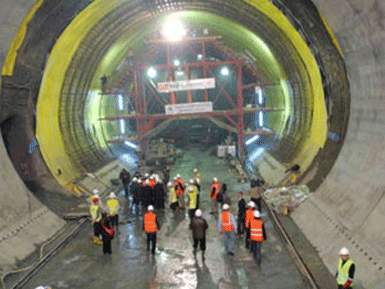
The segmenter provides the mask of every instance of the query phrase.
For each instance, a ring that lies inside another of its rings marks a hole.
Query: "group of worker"
[[[168,192],[168,205],[172,210],[177,211],[188,209],[188,213],[193,237],[193,254],[196,255],[199,243],[204,261],[206,246],[206,232],[208,228],[208,224],[199,207],[199,202],[201,190],[199,171],[194,168],[194,177],[190,179],[187,186],[179,174],[174,177],[172,182],[167,182],[166,188],[158,175],[140,174],[136,173],[129,186],[129,191],[133,198],[133,206],[136,206],[136,213],[142,207],[141,211],[145,211],[143,219],[143,229],[147,237],[147,250],[154,254],[156,253],[157,233],[160,226],[154,209],[163,209],[165,204]],[[252,180],[250,188],[250,201],[247,205],[242,192],[238,192],[238,215],[236,219],[230,210],[230,202],[228,196],[226,199],[226,187],[223,191],[224,186],[219,184],[218,179],[214,177],[209,191],[211,214],[218,215],[218,207],[220,203],[222,211],[218,216],[218,231],[223,237],[225,251],[227,255],[233,256],[236,239],[236,235],[245,235],[245,247],[250,250],[256,263],[260,265],[262,260],[261,249],[263,242],[267,239],[264,222],[261,218],[261,193],[264,189],[264,182],[260,180]],[[98,244],[103,243],[103,253],[111,254],[111,234],[108,234],[110,228],[118,227],[119,219],[119,203],[114,192],[110,193],[109,198],[106,203],[106,208],[102,205],[97,191],[95,190],[90,210],[92,222],[94,226],[94,242]],[[352,288],[355,271],[355,264],[349,257],[349,252],[347,248],[341,248],[337,272],[335,277],[339,288]],[[99,239],[101,235],[103,242]]]

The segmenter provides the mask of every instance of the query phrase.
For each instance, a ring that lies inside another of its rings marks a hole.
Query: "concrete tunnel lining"
[[[364,3],[341,1],[313,1],[325,16],[341,45],[350,78],[352,104],[347,138],[337,162],[332,170],[315,194],[315,200],[304,204],[293,216],[308,237],[319,250],[321,255],[331,270],[335,269],[338,248],[350,241],[349,237],[360,244],[358,248],[352,247],[353,256],[363,271],[372,273],[365,276],[360,276],[365,283],[373,288],[383,280],[383,273],[379,270],[384,254],[384,235],[378,232],[383,231],[383,225],[378,229],[384,217],[384,203],[383,194],[384,182],[381,177],[384,171],[384,151],[383,142],[384,98],[381,88],[383,82],[380,77],[383,70],[380,64],[384,58],[380,44],[383,40],[383,28],[374,21],[382,22],[384,18],[384,6],[378,1],[368,1]],[[322,219],[327,226],[327,238],[334,241],[326,244],[324,238],[320,239],[318,233],[312,227],[309,216],[314,216],[314,222],[319,223]],[[365,248],[372,256],[378,256],[377,266],[360,249]],[[332,219],[347,235],[335,229],[327,219]],[[4,176],[1,182],[7,184],[7,189],[1,190],[3,194],[14,186],[4,181],[9,176]],[[15,172],[11,174],[16,183],[21,183]],[[4,150],[1,159],[9,159]],[[8,162],[9,172],[14,171]],[[21,187],[17,187],[14,191],[19,191]],[[369,95],[364,100],[362,95]],[[8,205],[15,203],[9,200]],[[355,29],[350,28],[353,23]]]

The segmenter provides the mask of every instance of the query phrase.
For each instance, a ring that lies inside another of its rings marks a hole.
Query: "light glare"
[[[152,67],[148,69],[147,74],[150,78],[152,78],[156,77],[157,73],[155,69],[155,68]]]
[[[246,141],[246,145],[249,145],[259,139],[259,135],[255,135],[255,136]]]
[[[227,76],[229,75],[229,69],[226,67],[225,67],[221,69],[221,73],[222,75]]]
[[[182,39],[182,37],[186,35],[186,31],[183,26],[181,22],[177,20],[173,20],[165,24],[163,31],[164,36],[169,40],[172,41],[177,41]]]

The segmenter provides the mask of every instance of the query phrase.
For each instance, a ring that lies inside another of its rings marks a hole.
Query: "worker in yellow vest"
[[[188,188],[188,208],[189,210],[188,213],[191,221],[194,218],[196,209],[197,209],[197,190],[196,186],[195,186],[190,185]],[[193,188],[195,187],[195,189]]]
[[[170,208],[175,211],[179,211],[180,208],[179,207],[178,197],[176,192],[175,187],[173,183],[169,182],[167,185],[168,190],[168,194],[169,202],[168,200],[169,206]]]
[[[355,265],[352,259],[350,259],[349,254],[349,250],[345,247],[344,247],[339,252],[340,256],[337,271],[335,277],[338,285],[338,289],[347,288],[352,288],[353,286],[354,277],[355,273]]]
[[[100,245],[102,244],[102,241],[100,237],[101,233],[101,226],[100,222],[102,218],[102,210],[100,206],[100,201],[98,196],[94,196],[92,200],[92,204],[90,205],[91,225],[92,223],[94,233],[93,242]]]
[[[150,242],[151,244],[151,252],[153,255],[155,254],[157,238],[157,231],[159,227],[159,223],[158,223],[156,215],[154,212],[154,207],[150,204],[147,208],[147,212],[144,216],[144,221],[143,226],[145,233],[146,231],[147,239],[147,251],[150,251]]]
[[[259,211],[254,209],[253,213],[253,217],[249,221],[250,234],[251,248],[255,262],[259,265],[261,264],[261,250],[262,242],[266,240],[266,234],[265,230],[264,223],[261,219],[261,216]]]
[[[221,235],[223,234],[224,236],[224,242],[226,254],[233,256],[234,255],[233,250],[235,246],[235,232],[237,232],[237,224],[235,219],[233,215],[229,210],[230,208],[228,204],[224,204],[222,208],[222,212],[219,218],[218,223],[218,229]]]
[[[111,192],[109,196],[109,199],[106,204],[108,209],[108,217],[110,221],[111,226],[117,228],[119,223],[119,213],[120,205],[118,200],[114,192]]]

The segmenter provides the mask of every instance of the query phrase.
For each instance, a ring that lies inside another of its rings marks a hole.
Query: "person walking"
[[[160,209],[164,209],[165,198],[166,194],[165,191],[164,186],[161,179],[157,176],[156,177],[156,183],[154,187],[155,206],[155,207]]]
[[[342,247],[339,253],[340,255],[337,270],[335,277],[336,280],[338,285],[338,289],[347,288],[352,288],[354,283],[355,268],[355,264],[353,260],[351,258],[350,260],[349,251],[346,247]]]
[[[168,190],[169,206],[172,210],[177,211],[179,211],[179,206],[178,199],[176,194],[175,187],[170,181],[167,185]]]
[[[118,200],[114,192],[111,192],[109,196],[109,199],[106,204],[108,209],[108,217],[110,220],[111,226],[115,228],[117,228],[119,225],[119,213],[120,205]]]
[[[93,242],[100,245],[102,242],[100,238],[101,232],[101,226],[100,222],[102,218],[102,210],[100,206],[100,201],[98,196],[94,196],[92,200],[92,204],[90,206],[91,223],[93,227],[93,234],[94,232]]]
[[[113,239],[115,231],[113,227],[111,225],[110,218],[104,213],[102,217],[101,226],[101,230],[103,249],[103,253],[106,254],[112,254],[111,244],[111,240]]]
[[[233,252],[235,244],[235,233],[237,230],[237,225],[234,217],[229,210],[230,208],[228,204],[224,204],[222,208],[222,212],[219,218],[218,223],[218,229],[221,235],[223,234],[224,236],[224,243],[226,254],[233,256],[234,254]]]
[[[218,212],[218,206],[217,197],[220,191],[220,185],[217,178],[215,176],[213,179],[213,182],[211,186],[209,196],[210,196],[211,208],[211,214],[217,214]]]
[[[185,188],[185,184],[180,175],[179,173],[176,177],[177,178],[175,182],[175,190],[177,195],[180,208],[183,210],[185,209],[185,198],[184,194]]]
[[[197,209],[197,191],[196,189],[195,191],[193,186],[189,186],[188,189],[188,203],[187,205],[189,210],[188,213],[191,221],[194,218],[195,212]]]
[[[139,178],[134,177],[131,182],[129,190],[132,195],[133,199],[132,205],[132,209],[133,211],[135,207],[136,214],[138,214],[140,210],[141,205],[140,192],[140,185],[138,179]]]
[[[246,207],[246,203],[243,197],[243,193],[241,190],[238,194],[238,216],[237,220],[238,232],[239,235],[244,234],[245,228]]]
[[[193,239],[193,252],[194,256],[196,255],[198,244],[200,244],[200,248],[202,253],[202,259],[204,260],[205,258],[204,253],[205,255],[206,245],[206,231],[208,228],[208,224],[206,220],[202,217],[202,212],[199,208],[195,211],[195,215],[191,222],[189,226],[192,231]]]
[[[251,249],[255,262],[259,265],[260,265],[262,260],[261,251],[262,242],[266,240],[266,234],[265,230],[264,223],[261,219],[261,216],[259,211],[254,209],[253,213],[253,217],[249,222],[250,233]]]
[[[249,225],[250,221],[253,217],[253,212],[255,207],[255,203],[251,201],[251,202],[248,203],[248,207],[246,211],[245,220],[246,235],[245,242],[245,246],[248,250],[250,247],[250,229]]]
[[[143,228],[146,233],[147,237],[147,251],[150,251],[150,242],[151,244],[151,252],[153,255],[155,254],[157,238],[157,230],[159,226],[156,215],[154,212],[154,207],[150,204],[147,208],[147,212],[144,216]]]
[[[121,173],[120,173],[119,177],[121,180],[124,188],[125,194],[126,199],[128,199],[129,193],[129,185],[131,180],[131,176],[129,172],[125,169],[122,169]]]

